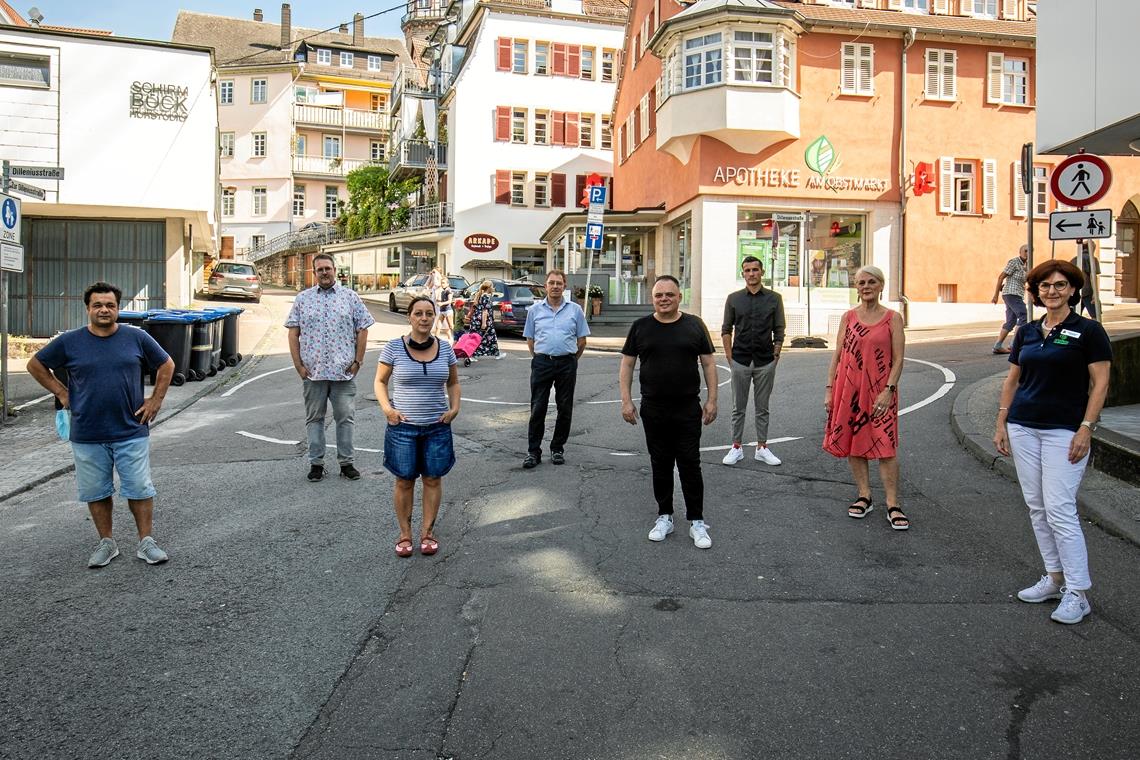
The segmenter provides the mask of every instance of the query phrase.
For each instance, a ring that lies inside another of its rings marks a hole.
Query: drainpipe
[[[905,294],[906,215],[908,198],[906,189],[907,169],[907,111],[908,107],[907,84],[907,50],[915,42],[916,28],[910,28],[904,34],[901,56],[901,69],[899,93],[900,115],[900,131],[898,149],[899,162],[900,212],[900,223],[898,269],[898,297],[905,326],[909,324],[909,301]]]

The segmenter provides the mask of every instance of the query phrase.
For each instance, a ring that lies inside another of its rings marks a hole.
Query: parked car
[[[258,303],[262,295],[262,286],[261,279],[256,267],[252,264],[226,261],[216,263],[207,282],[206,292],[208,296],[226,296],[246,298]]]
[[[429,295],[426,285],[430,273],[420,273],[403,281],[393,288],[389,297],[389,308],[391,312],[407,311],[412,299],[418,296]],[[453,293],[458,293],[469,287],[470,283],[464,277],[455,275],[447,275]]]
[[[506,280],[495,278],[489,278],[494,288],[492,296],[494,326],[497,332],[521,332],[525,326],[527,311],[535,301],[545,298],[546,294],[544,286],[527,280]],[[470,286],[455,299],[456,308],[463,311],[465,324],[469,324],[473,307],[473,299],[482,281]]]

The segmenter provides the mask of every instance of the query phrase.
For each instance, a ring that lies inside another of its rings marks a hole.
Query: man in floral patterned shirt
[[[303,383],[310,469],[307,479],[312,482],[320,481],[324,476],[325,432],[325,414],[330,401],[336,428],[337,455],[341,476],[355,481],[361,477],[354,465],[353,429],[354,419],[355,377],[361,368],[367,341],[367,328],[375,322],[357,294],[337,282],[335,261],[328,254],[318,254],[312,259],[317,285],[298,293],[286,322],[293,364]]]

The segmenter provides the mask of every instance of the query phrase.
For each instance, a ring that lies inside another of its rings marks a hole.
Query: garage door
[[[12,275],[10,290],[10,330],[11,334],[45,337],[84,325],[88,322],[82,296],[85,287],[96,281],[110,282],[123,290],[122,308],[142,310],[164,307],[165,300],[165,221],[102,221],[25,218],[23,235],[25,248],[25,273]]]

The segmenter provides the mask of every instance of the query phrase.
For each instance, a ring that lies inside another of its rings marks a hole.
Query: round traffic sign
[[[19,217],[18,209],[14,200],[10,198],[4,198],[0,215],[4,227],[9,230],[14,230]]]
[[[1112,176],[1111,168],[1100,156],[1082,153],[1071,156],[1062,161],[1054,170],[1050,179],[1050,188],[1055,198],[1069,205],[1083,207],[1096,202],[1106,194],[1111,186]]]

